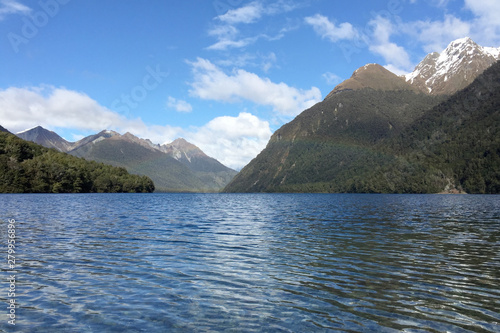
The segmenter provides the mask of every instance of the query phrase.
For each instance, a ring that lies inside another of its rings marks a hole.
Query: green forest
[[[7,132],[0,132],[0,193],[119,193],[123,192],[146,193],[152,192],[156,189],[153,182],[149,177],[129,174],[124,168],[115,167],[79,158],[23,140]]]
[[[369,88],[339,93],[305,111],[276,132],[265,149],[248,165],[242,170],[223,191],[230,192],[326,192],[375,193],[459,193],[495,194],[500,193],[500,63],[496,63],[469,86],[448,98],[430,96],[409,91],[379,91]]]

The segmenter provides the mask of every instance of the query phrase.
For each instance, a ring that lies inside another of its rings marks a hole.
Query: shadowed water
[[[365,332],[500,332],[500,196],[256,194],[92,194],[88,195],[0,195],[1,240],[6,245],[8,219],[16,218],[17,260],[16,301],[20,306],[16,313],[16,331],[37,332]],[[13,331],[7,321],[7,310],[4,306],[0,330]],[[0,299],[4,305],[8,299],[3,291]],[[1,289],[9,288],[5,277]]]

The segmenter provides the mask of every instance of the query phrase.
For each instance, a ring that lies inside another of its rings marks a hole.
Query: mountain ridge
[[[40,126],[35,127],[15,134],[22,139],[36,143],[48,148],[54,148],[61,152],[66,152],[72,148],[72,144],[61,137],[56,133],[48,130]]]
[[[213,192],[222,189],[234,176],[237,172],[223,165],[215,159],[207,155],[199,148],[183,139],[176,139],[173,143],[162,145],[155,145],[150,140],[137,137],[128,132],[122,135],[116,131],[104,130],[96,134],[88,136],[76,142],[69,142],[65,140],[56,133],[37,125],[37,127],[18,133],[18,137],[79,157],[125,168],[131,173],[149,176],[155,183],[157,191],[190,192]]]
[[[402,90],[416,91],[416,88],[409,83],[402,77],[395,74],[378,64],[368,64],[361,67],[354,71],[351,77],[338,85],[324,98],[327,99],[338,93],[345,91],[356,90],[367,88],[371,88],[375,90],[385,91]]]
[[[0,193],[96,193],[109,192],[113,193],[120,192],[152,192],[155,188],[152,180],[148,177],[129,174],[124,168],[117,168],[112,166],[85,160],[22,139],[7,131],[0,131]]]
[[[429,54],[415,67],[414,71],[402,76],[405,80],[418,89],[423,92],[431,94],[445,94],[450,95],[464,88],[473,82],[475,78],[500,59],[500,48],[483,47],[474,42],[471,38],[465,37],[451,42],[441,53],[435,52]]]
[[[321,102],[299,114],[296,118],[275,131],[264,150],[242,170],[225,188],[225,192],[366,192],[417,193],[460,192],[465,190],[471,193],[488,193],[500,191],[497,187],[498,177],[477,167],[486,161],[480,157],[474,156],[476,167],[465,166],[457,162],[446,162],[441,155],[456,156],[466,156],[474,148],[460,141],[460,137],[452,136],[452,142],[447,144],[449,152],[443,151],[444,146],[427,142],[406,142],[403,137],[419,132],[426,133],[426,129],[416,125],[432,115],[439,124],[453,122],[453,114],[442,120],[433,111],[440,105],[453,105],[453,98],[460,98],[462,103],[495,103],[496,95],[489,100],[482,100],[473,93],[465,96],[460,95],[468,86],[450,95],[457,87],[451,78],[462,75],[460,69],[450,74],[448,80],[443,80],[452,88],[442,89],[443,93],[432,94],[421,89],[402,90],[396,85],[395,90],[378,89],[376,80],[370,75],[359,75],[374,69],[383,73],[383,80],[394,81],[394,76],[383,72],[378,65],[366,65],[354,72],[353,76],[359,82],[343,82],[337,87]],[[474,82],[488,82],[484,86],[500,90],[491,77],[492,72],[499,75],[499,62],[494,62],[481,71],[473,71]],[[478,154],[495,155],[486,163],[499,169],[495,157],[500,161],[500,147],[483,145]],[[449,55],[455,55],[455,59],[467,49],[462,46],[472,43],[469,38],[449,44],[457,50],[447,49]],[[478,123],[486,124],[483,117],[497,122],[489,109],[476,116]],[[397,153],[398,140],[413,148],[402,153]],[[439,56],[430,54],[421,63],[421,68],[433,65],[424,63]],[[474,176],[484,182],[485,186],[474,186],[473,181]],[[470,137],[471,125],[464,132],[455,127],[457,132]],[[482,141],[496,142],[489,133],[483,137]],[[440,128],[436,131],[428,134],[431,138],[440,137]],[[468,113],[466,108],[456,112]],[[490,132],[498,133],[495,126]],[[355,89],[340,89],[347,86]],[[486,93],[477,90],[478,95]],[[405,81],[412,86],[416,83]]]

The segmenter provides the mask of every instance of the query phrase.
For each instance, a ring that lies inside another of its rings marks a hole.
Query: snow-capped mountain
[[[439,53],[435,52],[427,55],[421,63],[417,65],[414,71],[404,76],[407,82],[424,92],[435,95],[446,94],[452,94],[468,86],[478,76],[494,63],[500,59],[500,48],[487,47],[483,47],[477,44],[471,39],[467,37],[451,42],[443,52]]]

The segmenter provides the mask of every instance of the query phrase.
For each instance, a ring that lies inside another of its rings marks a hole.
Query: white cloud
[[[43,126],[58,127],[76,127],[85,130],[101,130],[113,124],[122,122],[123,120],[119,115],[110,111],[100,105],[85,94],[60,88],[56,88],[51,86],[43,87],[16,88],[12,87],[5,90],[0,90],[0,118],[6,127],[15,131],[21,130],[39,125]]]
[[[2,20],[7,16],[13,14],[26,14],[30,12],[31,10],[30,8],[14,0],[0,0],[0,20]]]
[[[206,48],[209,50],[226,50],[232,48],[242,48],[255,42],[260,38],[260,36],[256,36],[254,37],[250,37],[237,40],[234,40],[230,38],[219,38],[218,42],[215,43]]]
[[[182,137],[195,144],[210,156],[215,158],[231,168],[240,169],[259,153],[264,148],[272,134],[268,123],[249,113],[243,112],[236,117],[219,117],[212,120],[203,126],[186,129],[170,126],[148,125],[139,119],[129,119],[117,113],[102,106],[85,94],[61,88],[57,88],[50,86],[42,87],[18,88],[9,88],[5,90],[0,90],[0,117],[2,126],[13,132],[17,132],[40,125],[51,130],[68,130],[73,133],[73,139],[81,139],[82,135],[76,132],[92,132],[96,133],[104,129],[111,129],[123,134],[129,132],[142,138],[149,139],[155,143],[169,143],[177,138]],[[173,99],[176,105],[180,104],[178,100]]]
[[[472,27],[472,32],[470,37],[483,46],[491,46],[498,47],[500,44],[500,2],[497,0],[487,0],[477,1],[465,0],[466,8],[470,10],[475,16],[475,20],[471,23]]]
[[[402,25],[401,28],[406,34],[413,37],[423,44],[424,51],[429,52],[441,52],[451,41],[468,36],[481,45],[488,46],[498,47],[500,43],[500,9],[500,2],[497,0],[486,0],[482,1],[470,0],[464,0],[465,5],[464,9],[470,11],[473,17],[469,19],[460,18],[451,14],[445,14],[442,20],[421,20],[407,23]],[[447,1],[442,1],[443,6],[447,4]]]
[[[226,13],[217,17],[217,19],[223,22],[231,25],[233,24],[246,23],[246,24],[255,22],[257,20],[263,15],[263,7],[261,3],[255,1],[248,4],[240,8],[230,10]]]
[[[335,74],[330,72],[327,72],[322,75],[322,76],[329,85],[336,85],[342,82],[343,81],[341,77]]]
[[[220,26],[216,26],[214,27],[208,32],[210,36],[215,36],[215,37],[228,39],[233,38],[237,35],[238,35],[239,31],[236,27],[228,25],[224,25]]]
[[[267,78],[262,78],[255,74],[246,71],[242,69],[235,70],[229,75],[225,73],[219,68],[206,59],[198,58],[196,62],[191,63],[194,76],[194,80],[191,84],[192,89],[189,91],[192,95],[200,98],[228,102],[234,102],[242,99],[247,100],[260,105],[271,106],[274,111],[282,115],[290,116],[294,116],[315,104],[321,100],[321,93],[319,89],[314,87],[308,90],[304,90],[291,87],[284,83],[275,83]]]
[[[236,117],[225,116],[216,118],[212,120],[208,123],[192,132],[184,134],[186,139],[199,147],[208,155],[215,158],[228,167],[239,170],[248,163],[263,150],[272,134],[268,122],[261,120],[257,117],[247,112],[242,112]]]
[[[305,18],[305,22],[313,27],[316,33],[332,42],[336,42],[340,40],[351,40],[357,37],[358,33],[356,29],[349,23],[345,22],[337,26],[336,24],[332,22],[326,17],[317,13],[315,16],[307,17]]]
[[[388,19],[378,16],[369,22],[369,25],[373,27],[373,35],[368,49],[373,53],[382,56],[387,63],[385,68],[387,68],[396,74],[404,74],[413,69],[413,66],[411,62],[410,57],[406,50],[402,47],[393,42],[390,41],[391,36],[395,31],[393,24]]]
[[[5,90],[0,90],[0,118],[3,126],[13,132],[17,132],[40,125],[45,128],[53,130],[60,129],[72,129],[86,132],[91,131],[98,132],[105,129],[115,130],[120,133],[131,132],[138,136],[160,142],[164,141],[166,135],[172,136],[181,129],[168,126],[147,126],[141,119],[129,119],[101,105],[88,96],[82,93],[61,88],[57,88],[50,86],[39,87],[19,88],[12,87]]]
[[[326,17],[317,13],[315,16],[305,17],[305,22],[312,26],[317,34],[333,43],[343,40],[350,40],[357,49],[364,45],[374,54],[382,56],[387,63],[386,67],[398,74],[405,73],[413,68],[409,55],[405,49],[395,43],[390,41],[391,37],[396,31],[392,23],[389,19],[378,16],[368,22],[367,26],[372,28],[373,32],[367,29],[362,33],[351,24],[347,22],[337,25]],[[333,76],[328,79],[338,79]]]
[[[423,50],[429,53],[434,52],[440,52],[446,48],[451,41],[468,36],[471,36],[472,31],[472,26],[471,22],[462,21],[462,20],[451,15],[446,15],[442,21],[417,21],[406,24],[402,28],[405,32],[411,36],[415,36],[417,40],[423,43]]]
[[[477,17],[481,19],[481,21],[486,22],[490,25],[496,26],[500,26],[500,2],[497,0],[480,0],[482,1],[474,0],[465,0],[466,9],[467,8],[473,12]]]
[[[187,102],[183,100],[178,100],[170,96],[169,95],[167,102],[167,106],[168,108],[172,108],[179,112],[186,112],[188,113],[192,111],[192,106]]]
[[[264,5],[262,1],[254,1],[242,7],[235,9],[231,9],[224,14],[216,17],[217,24],[208,31],[208,34],[216,38],[217,42],[207,47],[208,50],[226,50],[232,48],[242,48],[255,43],[260,39],[263,39],[271,41],[281,39],[290,28],[283,28],[273,36],[266,33],[258,33],[252,36],[241,36],[240,30],[235,27],[238,25],[256,23],[266,16],[276,15],[282,13],[291,11],[298,7],[294,4],[283,0]]]

